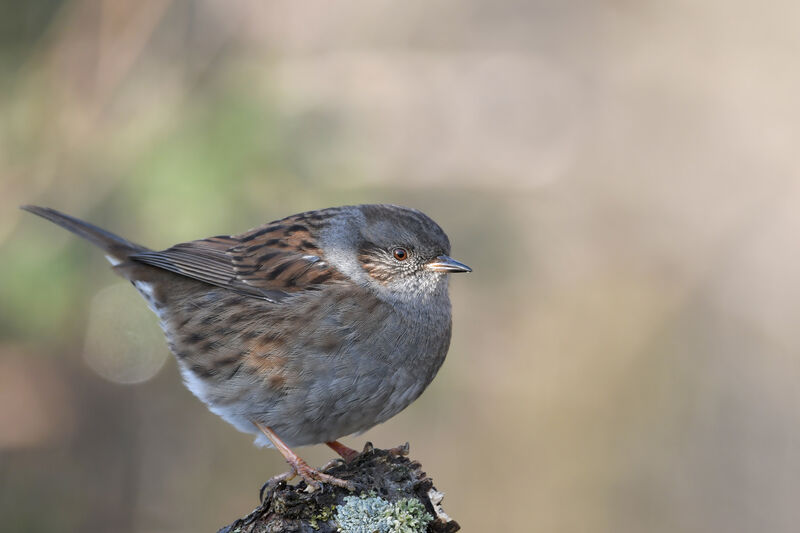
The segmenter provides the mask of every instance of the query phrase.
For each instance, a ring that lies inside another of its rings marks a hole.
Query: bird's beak
[[[440,255],[432,261],[424,265],[430,270],[449,273],[470,272],[473,270],[466,265],[457,261],[446,255]]]

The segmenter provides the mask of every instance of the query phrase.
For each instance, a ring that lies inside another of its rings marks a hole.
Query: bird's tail
[[[29,205],[25,205],[20,208],[44,218],[60,226],[89,241],[104,250],[108,259],[114,264],[126,261],[130,254],[147,250],[147,248],[129,241],[89,223],[49,208]]]

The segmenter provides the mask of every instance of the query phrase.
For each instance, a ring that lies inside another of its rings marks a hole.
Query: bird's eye
[[[396,260],[400,261],[404,261],[408,257],[408,253],[406,249],[402,248],[395,248],[393,251],[393,255]]]

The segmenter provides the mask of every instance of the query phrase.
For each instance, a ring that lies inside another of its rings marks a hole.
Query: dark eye
[[[406,249],[402,248],[395,248],[393,251],[393,255],[395,259],[399,261],[403,261],[408,257],[408,253]]]

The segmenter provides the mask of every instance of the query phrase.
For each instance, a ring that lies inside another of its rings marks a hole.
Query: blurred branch
[[[421,469],[421,464],[390,451],[375,449],[368,443],[362,453],[349,463],[341,463],[324,471],[330,474],[353,482],[358,489],[354,494],[342,488],[325,485],[321,491],[308,492],[304,480],[295,485],[288,485],[283,482],[268,488],[261,505],[248,515],[220,529],[218,533],[249,533],[268,531],[289,531],[323,533],[341,531],[347,533],[361,531],[412,533],[454,533],[461,527],[441,509],[442,494],[434,488],[433,482]]]

